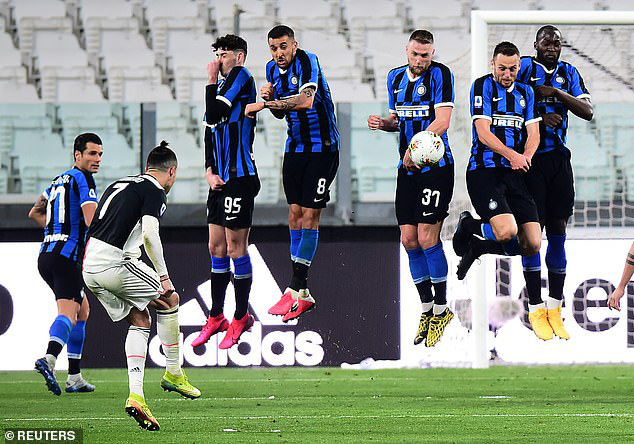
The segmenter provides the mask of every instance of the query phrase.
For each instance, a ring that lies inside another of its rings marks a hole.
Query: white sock
[[[67,381],[72,382],[77,382],[83,379],[81,373],[80,373],[72,375],[70,373],[67,378]]]
[[[533,305],[532,304],[528,304],[529,309],[529,313],[531,313],[535,312],[539,309],[545,309],[545,305],[542,301],[542,303]]]
[[[147,350],[150,329],[136,326],[130,326],[126,339],[125,345],[125,349],[127,360],[130,393],[134,393],[144,398],[143,385],[144,373]]]
[[[56,359],[57,359],[54,355],[50,354],[46,354],[45,357],[51,370],[55,371]]]
[[[433,302],[423,302],[422,305],[422,312],[425,313],[429,312],[433,307]]]
[[[447,305],[445,304],[435,304],[433,308],[433,311],[434,315],[438,315],[443,313],[447,307]]]
[[[547,309],[555,309],[561,306],[562,302],[562,300],[561,300],[547,296],[546,299],[545,304]]]
[[[180,332],[178,314],[178,306],[168,310],[157,310],[157,332],[161,342],[166,359],[166,370],[170,373],[178,376],[182,374],[180,363],[180,346],[179,348]]]

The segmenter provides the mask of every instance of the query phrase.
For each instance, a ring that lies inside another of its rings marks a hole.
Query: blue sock
[[[297,257],[298,251],[299,246],[302,238],[302,229],[289,229],[290,235],[290,256],[292,261],[295,261]]]
[[[522,256],[522,263],[524,271],[530,272],[533,271],[541,271],[541,257],[539,252],[532,256]]]
[[[305,265],[310,266],[315,255],[318,243],[319,230],[307,229],[301,229],[302,237],[297,249],[297,253],[296,262],[301,263]]]
[[[77,359],[81,359],[82,351],[84,343],[85,337],[85,333],[86,321],[78,321],[71,331],[67,345],[67,350],[68,358]]]
[[[213,257],[213,255],[211,259],[212,267],[212,273],[225,273],[230,271],[230,256],[222,257]]]
[[[424,250],[425,255],[426,257],[432,283],[442,282],[447,280],[448,269],[448,265],[445,254],[443,249],[442,242],[440,242],[434,246]]]
[[[491,225],[488,223],[483,223],[481,226],[481,232],[483,236],[487,239],[497,241],[497,240],[493,232]]]
[[[71,331],[73,327],[72,323],[69,318],[63,315],[58,315],[52,324],[49,331],[50,337],[50,342],[55,342],[59,344],[63,347],[68,341]]]
[[[564,274],[566,271],[567,262],[564,244],[566,239],[566,235],[547,235],[548,242],[545,260],[548,270],[555,273]]]
[[[252,266],[249,255],[248,253],[243,256],[233,259],[234,267],[234,279],[240,279],[247,278],[252,276]]]
[[[427,259],[424,252],[422,248],[418,247],[418,248],[410,250],[406,250],[409,260],[409,264],[411,275],[415,284],[419,284],[419,283],[430,279],[430,275],[428,267]]]

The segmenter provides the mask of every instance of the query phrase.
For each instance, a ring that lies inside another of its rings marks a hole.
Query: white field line
[[[634,413],[567,413],[519,414],[502,413],[498,414],[413,414],[391,415],[274,415],[252,416],[218,416],[214,415],[206,416],[196,416],[178,417],[168,418],[175,420],[197,421],[204,420],[257,420],[300,419],[304,420],[347,419],[428,419],[451,418],[463,418],[467,417],[476,418],[568,418],[603,417],[629,418],[634,417]],[[113,417],[69,417],[63,418],[55,417],[21,418],[3,419],[4,422],[15,422],[72,421],[88,420],[91,421],[129,421],[129,418],[122,416]]]

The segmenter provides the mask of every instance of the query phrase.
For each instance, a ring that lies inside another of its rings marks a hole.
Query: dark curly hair
[[[240,37],[232,34],[227,34],[227,35],[219,37],[216,40],[212,45],[212,48],[216,51],[219,49],[230,51],[239,51],[244,52],[245,56],[247,53],[247,42]]]

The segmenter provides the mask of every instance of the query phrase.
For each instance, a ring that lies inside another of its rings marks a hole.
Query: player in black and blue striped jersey
[[[416,30],[411,35],[405,49],[408,64],[390,70],[387,80],[389,115],[386,119],[374,114],[368,117],[368,127],[372,130],[399,132],[399,159],[395,205],[396,215],[401,234],[401,240],[409,258],[410,271],[422,302],[422,313],[414,343],[418,344],[424,341],[426,346],[435,346],[454,315],[447,306],[446,289],[448,266],[440,237],[443,221],[448,215],[448,208],[453,194],[454,180],[454,164],[447,134],[454,102],[454,81],[452,72],[447,66],[432,60],[434,54],[433,35],[427,30]],[[411,138],[422,130],[431,131],[441,136],[445,145],[445,155],[436,165],[420,167],[413,163],[408,148]]]
[[[94,392],[95,387],[84,380],[80,371],[80,363],[85,335],[85,328],[89,312],[89,303],[83,291],[83,281],[81,273],[81,267],[86,239],[87,227],[91,224],[97,205],[97,189],[92,175],[98,172],[103,151],[101,138],[94,133],[83,133],[76,137],[74,144],[74,166],[56,177],[38,199],[28,216],[44,228],[44,236],[38,259],[38,268],[42,277],[53,291],[57,303],[58,315],[50,327],[50,337],[45,356],[35,361],[35,368],[44,378],[49,390],[59,396],[61,391],[54,374],[56,360],[63,347],[67,345],[69,368],[65,392]]]
[[[473,126],[472,148],[466,178],[468,191],[473,207],[483,220],[474,219],[469,212],[462,212],[453,240],[454,250],[462,258],[458,266],[458,278],[463,279],[474,260],[482,254],[489,253],[530,256],[540,250],[541,235],[536,206],[527,189],[524,178],[525,174],[531,167],[531,160],[539,144],[539,116],[536,109],[533,90],[530,86],[516,82],[520,59],[518,47],[509,42],[502,42],[495,47],[491,64],[493,73],[476,79],[472,85],[470,97]]]
[[[254,207],[254,200],[261,189],[252,148],[255,135],[255,120],[245,116],[246,105],[256,102],[255,80],[244,65],[247,54],[247,42],[239,36],[229,34],[218,38],[213,45],[217,58],[208,64],[209,83],[206,87],[205,139],[206,177],[210,187],[207,204],[207,220],[209,228],[209,249],[211,257],[211,284],[213,304],[206,323],[199,335],[193,342],[193,346],[204,344],[213,334],[228,331],[218,346],[222,349],[227,349],[237,344],[242,333],[250,328],[255,319],[248,312],[248,302],[252,281],[252,266],[247,248]],[[234,264],[234,280],[236,308],[231,324],[226,320],[223,313],[226,290],[231,277],[230,259]],[[223,77],[219,82],[219,72]]]
[[[554,334],[565,339],[570,338],[560,315],[567,262],[565,250],[566,228],[569,217],[573,214],[574,198],[574,182],[570,149],[566,146],[568,125],[568,111],[587,121],[593,118],[593,109],[590,95],[578,70],[572,65],[559,59],[562,45],[561,31],[551,25],[545,25],[537,31],[535,44],[536,57],[522,57],[518,80],[534,87],[538,110],[543,120],[540,133],[541,142],[532,160],[532,166],[526,176],[528,188],[536,203],[542,230],[545,226],[548,245],[545,260],[548,270],[549,295],[543,300],[541,294],[541,259],[540,254],[522,258],[529,302],[529,310],[545,309]]]
[[[292,266],[292,279],[280,300],[268,312],[283,317],[284,322],[294,319],[314,307],[315,302],[308,288],[307,280],[308,272],[317,248],[321,212],[330,198],[329,189],[335,177],[339,162],[339,137],[330,90],[316,55],[299,48],[292,29],[284,25],[277,25],[268,32],[268,43],[273,59],[266,64],[267,83],[260,89],[264,102],[247,105],[247,114],[253,116],[264,108],[269,108],[276,118],[286,118],[288,127],[282,174],[284,189],[289,207],[290,252]]]

